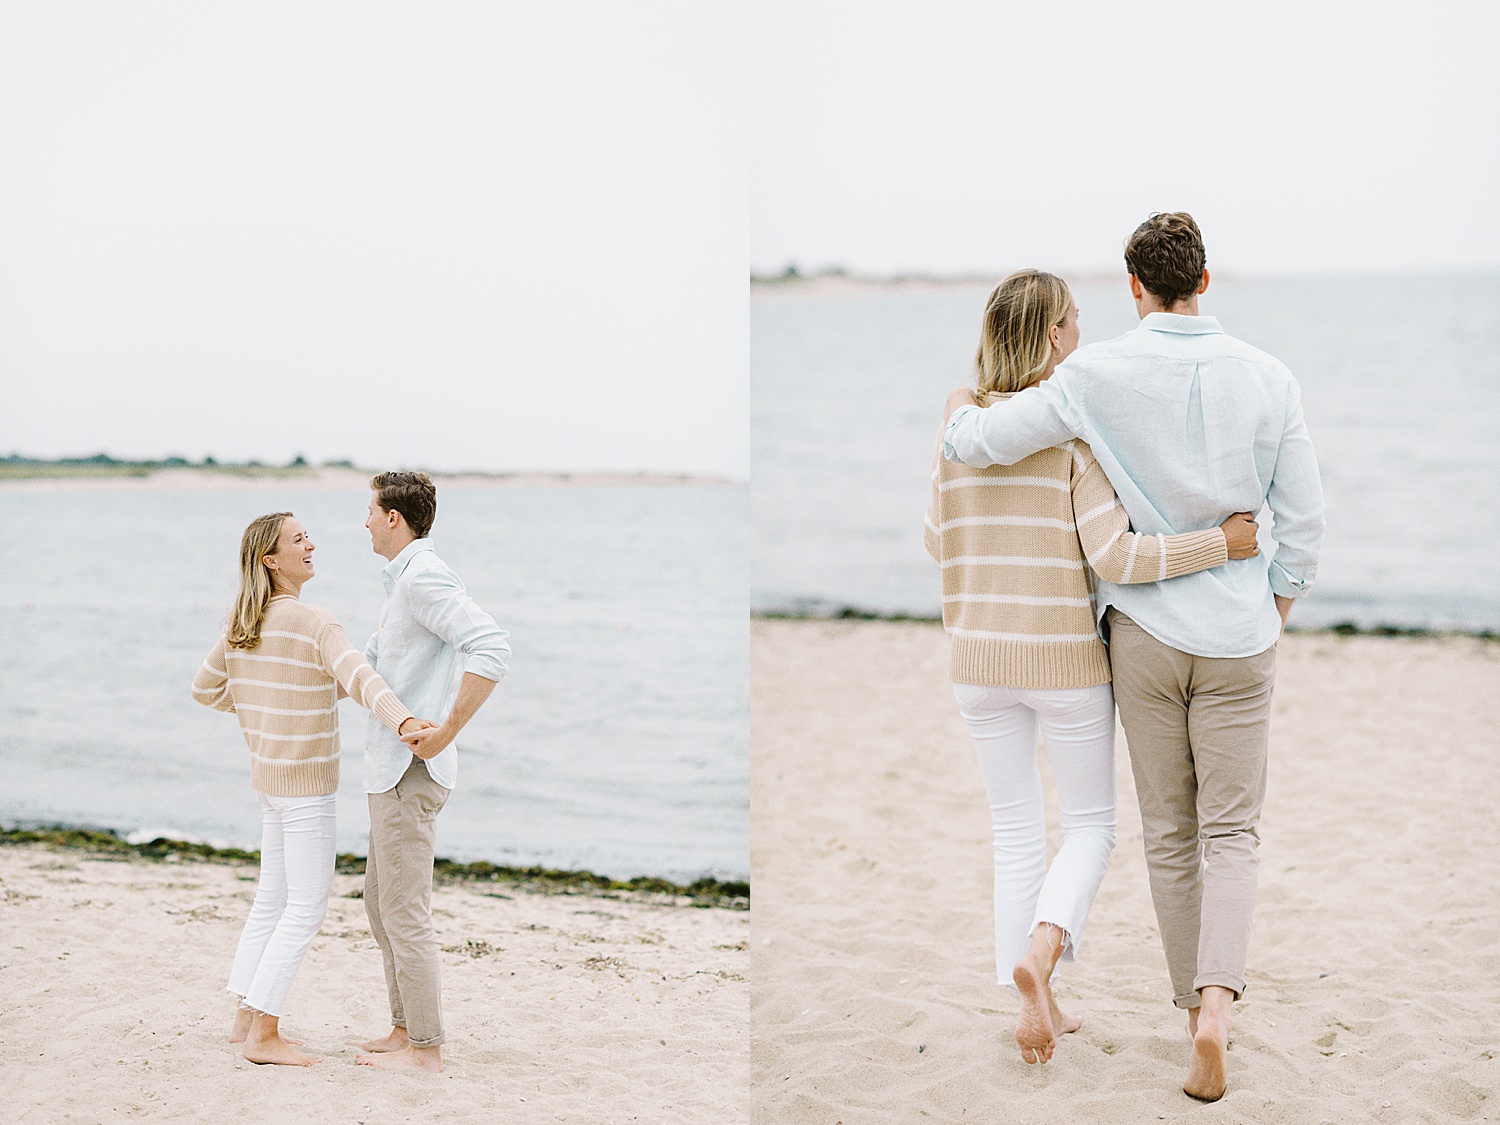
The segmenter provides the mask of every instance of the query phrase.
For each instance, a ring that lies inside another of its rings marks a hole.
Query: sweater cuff
[[[394,691],[383,684],[373,703],[372,711],[383,724],[399,735],[400,726],[408,719],[416,716],[401,702]]]
[[[1185,536],[1186,542],[1178,549],[1173,551],[1166,574],[1168,578],[1180,576],[1221,565],[1228,561],[1228,551],[1227,540],[1221,528],[1216,527]]]

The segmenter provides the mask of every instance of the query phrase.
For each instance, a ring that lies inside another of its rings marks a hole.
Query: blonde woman
[[[243,1042],[243,1056],[252,1062],[307,1066],[320,1061],[280,1035],[279,1024],[295,974],[326,913],[335,860],[335,805],[339,774],[338,699],[347,694],[399,734],[432,725],[415,718],[348,641],[339,623],[326,609],[299,601],[302,587],[313,575],[313,544],[300,522],[288,511],[259,517],[245,530],[240,547],[241,586],[225,631],[195,677],[191,693],[200,704],[236,714],[250,750],[251,779],[263,809],[260,881],[229,977],[228,990],[241,999],[231,1030],[231,1042]]]
[[[1109,657],[1096,625],[1090,569],[1114,583],[1159,582],[1256,554],[1256,525],[1247,513],[1231,515],[1221,526],[1169,537],[1131,533],[1128,518],[1087,444],[1077,440],[1041,451],[1013,465],[976,469],[943,459],[940,432],[925,530],[926,548],[942,569],[943,611],[955,695],[977,751],[991,810],[994,857],[994,921],[998,980],[1019,990],[1022,1005],[1015,1035],[1025,1062],[1048,1062],[1058,1036],[1082,1025],[1059,1010],[1049,984],[1058,961],[1074,959],[1115,838],[1114,712]],[[1007,277],[987,300],[976,363],[978,389],[957,391],[949,400],[949,412],[965,401],[986,405],[1043,382],[1079,343],[1077,310],[1065,281],[1028,269]],[[1049,870],[1046,861],[1046,819],[1036,752],[1040,727],[1059,794],[1063,842]]]

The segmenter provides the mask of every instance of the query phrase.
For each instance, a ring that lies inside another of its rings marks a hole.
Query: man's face
[[[392,556],[389,549],[393,544],[394,514],[381,508],[378,501],[378,494],[372,491],[367,518],[364,525],[370,533],[372,542],[372,549],[375,553],[388,558]]]

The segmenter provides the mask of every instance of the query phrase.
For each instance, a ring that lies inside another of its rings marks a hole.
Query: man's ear
[[[1210,276],[1209,271],[1205,268],[1202,275],[1201,283],[1197,291],[1200,295],[1207,290],[1210,282]]]
[[[1129,274],[1129,286],[1131,294],[1134,299],[1139,300],[1143,297],[1144,292],[1143,287],[1136,276],[1133,274]]]

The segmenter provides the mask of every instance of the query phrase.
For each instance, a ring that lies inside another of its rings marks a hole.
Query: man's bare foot
[[[1056,1034],[1052,1017],[1053,1004],[1047,978],[1033,953],[1029,952],[1017,964],[1013,972],[1013,980],[1020,994],[1021,1006],[1015,1035],[1023,1061],[1030,1064],[1050,1061],[1056,1042]]]
[[[393,1027],[388,1035],[379,1039],[374,1039],[357,1044],[360,1050],[373,1053],[385,1053],[405,1050],[409,1044],[407,1029],[399,1025]]]
[[[1183,1089],[1190,1096],[1203,1101],[1216,1101],[1223,1097],[1227,1082],[1227,1040],[1230,1027],[1230,1007],[1234,994],[1228,989],[1211,986],[1202,990],[1205,1002],[1198,1012],[1193,1038],[1193,1047],[1189,1070]],[[1210,992],[1223,995],[1211,998]]]
[[[385,1053],[361,1054],[355,1059],[358,1065],[394,1070],[412,1070],[428,1073],[443,1073],[443,1067],[440,1048],[436,1047],[422,1048],[409,1046],[403,1049]]]
[[[1188,1009],[1187,1036],[1191,1040],[1196,1036],[1199,1008]]]
[[[298,1050],[294,1044],[301,1045],[300,1041],[282,1039],[279,1033],[279,1018],[255,1011],[241,1054],[249,1061],[259,1064],[270,1064],[304,1066],[311,1066],[323,1061],[317,1057]]]

